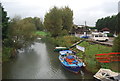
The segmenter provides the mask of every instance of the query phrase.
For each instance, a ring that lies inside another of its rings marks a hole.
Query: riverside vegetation
[[[120,70],[118,66],[119,62],[104,63],[101,63],[96,60],[95,55],[96,54],[109,53],[113,52],[112,49],[112,47],[105,46],[97,44],[92,44],[88,42],[85,41],[79,44],[79,45],[83,47],[85,47],[85,52],[79,51],[81,50],[76,49],[76,47],[72,48],[72,50],[76,51],[78,57],[82,58],[84,61],[86,65],[86,69],[91,72],[96,73],[100,68],[104,68],[114,70],[112,71],[120,72]],[[68,47],[80,40],[82,39],[72,36],[62,36],[64,37],[50,38],[47,37],[47,41],[48,41],[54,45],[57,46],[63,46]]]
[[[29,17],[22,19],[18,16],[15,16],[15,17],[11,19],[8,17],[7,18],[7,13],[4,9],[0,3],[0,8],[2,11],[0,14],[2,14],[2,25],[0,24],[1,29],[2,27],[2,43],[3,47],[2,54],[2,61],[5,62],[10,60],[10,58],[15,58],[17,54],[17,50],[22,48],[26,46],[37,37],[42,37],[42,40],[47,40],[55,46],[63,46],[68,47],[80,40],[81,39],[74,36],[69,35],[69,34],[72,30],[73,25],[73,12],[69,7],[59,8],[55,7],[51,9],[50,10],[50,11],[46,13],[44,20],[44,22],[42,22],[40,18],[36,17],[32,18],[33,17]],[[98,44],[92,45],[91,44],[87,42],[84,42],[79,45],[85,47],[86,49],[85,53],[83,53],[79,51],[78,52],[77,55],[82,58],[83,58],[87,66],[86,70],[87,69],[94,72],[98,70],[98,68],[103,67],[107,68],[111,68],[115,70],[118,68],[111,66],[111,64],[105,64],[103,63],[101,64],[97,62],[94,55],[97,54],[101,53],[105,53],[112,52],[112,47],[108,47],[99,45]],[[120,52],[120,35],[115,39],[113,47],[113,51],[118,52]],[[74,48],[72,49],[77,51],[77,50],[78,49]],[[119,22],[118,24],[120,24]],[[118,32],[119,34],[119,31]]]

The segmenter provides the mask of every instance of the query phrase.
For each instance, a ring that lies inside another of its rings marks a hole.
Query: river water
[[[81,69],[80,73],[79,74],[75,74],[71,72],[70,72],[62,67],[58,58],[59,54],[58,53],[53,51],[54,46],[48,43],[44,42],[40,40],[38,43],[38,41],[33,44],[29,47],[25,48],[22,50],[20,50],[18,54],[16,59],[15,59],[10,62],[4,63],[2,66],[2,78],[5,79],[93,79],[93,74],[89,72],[88,73],[85,69]]]

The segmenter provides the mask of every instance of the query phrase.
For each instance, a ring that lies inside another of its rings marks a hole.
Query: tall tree
[[[100,30],[101,30],[101,29],[106,27],[110,29],[111,33],[116,33],[114,32],[119,33],[120,33],[120,22],[119,24],[120,20],[120,13],[119,13],[116,15],[110,16],[103,18],[97,20],[96,25],[97,29]]]
[[[49,13],[46,14],[44,20],[44,25],[47,31],[49,31],[53,37],[55,37],[59,35],[61,31],[62,27],[62,23],[61,10],[60,10],[56,7],[52,8],[49,12]]]
[[[63,29],[67,30],[68,33],[72,28],[73,24],[73,11],[68,7],[64,7],[66,8],[62,8],[62,23]]]
[[[116,29],[116,33],[120,33],[120,12],[119,12],[116,18],[117,18]]]
[[[7,38],[7,34],[8,24],[9,17],[7,17],[7,12],[6,12],[0,2],[0,22],[3,22],[0,24],[0,28],[2,26],[2,39],[5,40],[3,39]],[[1,24],[2,24],[3,25],[1,25]]]
[[[34,17],[33,20],[36,27],[36,29],[41,31],[44,30],[43,24],[40,18],[36,17]]]
[[[59,35],[64,35],[68,34],[69,31],[71,31],[73,24],[73,12],[69,7],[61,8],[53,7],[55,8],[53,8],[47,13],[46,14],[44,20],[44,25],[47,31],[49,31],[52,35],[53,36],[55,37]]]

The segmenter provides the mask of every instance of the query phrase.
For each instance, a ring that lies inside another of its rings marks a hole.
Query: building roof
[[[100,31],[109,31],[109,29],[108,28],[104,28]]]

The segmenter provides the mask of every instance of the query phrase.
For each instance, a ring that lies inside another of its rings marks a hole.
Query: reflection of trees
[[[50,58],[50,64],[51,64],[53,68],[57,68],[58,70],[60,63],[60,62],[58,58],[58,54],[59,55],[56,51],[55,53],[53,49],[54,49],[54,46],[48,42],[44,43],[46,44],[46,48],[48,53],[48,57]]]

